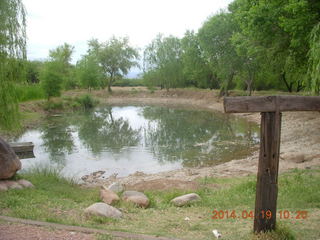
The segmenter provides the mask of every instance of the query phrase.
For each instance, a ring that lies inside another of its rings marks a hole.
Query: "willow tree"
[[[318,23],[314,28],[311,33],[310,37],[310,41],[309,62],[309,73],[311,81],[310,80],[309,86],[313,93],[319,96],[320,92],[320,23]]]
[[[8,129],[18,125],[18,102],[14,87],[14,82],[20,77],[22,72],[21,64],[21,59],[24,59],[26,55],[26,28],[25,30],[26,23],[25,10],[21,0],[1,0],[0,3],[0,77],[0,127]]]

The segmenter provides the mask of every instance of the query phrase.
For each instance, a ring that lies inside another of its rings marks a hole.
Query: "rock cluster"
[[[0,181],[0,191],[6,191],[10,189],[17,189],[30,188],[34,188],[34,185],[30,182],[26,180],[22,179],[20,180],[15,181],[11,180],[4,180]]]
[[[90,215],[100,216],[112,218],[121,218],[122,216],[121,211],[110,205],[113,205],[120,200],[118,194],[123,193],[121,198],[123,201],[130,202],[134,204],[139,207],[146,208],[148,207],[150,202],[147,196],[141,192],[133,191],[124,191],[123,185],[119,183],[114,183],[109,186],[101,186],[100,191],[100,198],[104,203],[95,203],[90,206],[84,210],[85,214]]]

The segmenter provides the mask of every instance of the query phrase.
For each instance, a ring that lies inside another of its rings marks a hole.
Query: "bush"
[[[86,95],[88,94],[81,96],[76,98],[75,101],[80,104],[80,106],[84,109],[89,109],[94,107],[98,104],[98,100],[94,99],[91,95]]]

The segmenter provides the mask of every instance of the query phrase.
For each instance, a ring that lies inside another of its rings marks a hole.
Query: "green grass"
[[[40,84],[23,84],[19,85],[16,85],[15,88],[18,98],[19,102],[23,102],[33,100],[43,99],[45,98],[45,94],[43,89]]]
[[[137,208],[130,204],[121,202],[115,206],[125,211],[125,218],[118,220],[99,217],[86,217],[83,212],[85,208],[94,203],[99,201],[99,188],[81,188],[71,179],[66,179],[60,176],[58,171],[50,168],[36,168],[26,173],[23,173],[19,176],[29,180],[35,185],[36,189],[12,190],[5,192],[0,192],[0,214],[11,216],[66,224],[79,225],[110,230],[131,232],[174,237],[185,239],[213,239],[212,230],[217,228],[222,234],[224,239],[316,239],[320,237],[318,227],[320,223],[320,170],[297,170],[279,176],[279,184],[278,210],[288,210],[292,214],[301,210],[308,211],[308,219],[280,219],[278,214],[278,223],[276,231],[260,235],[251,234],[253,226],[253,219],[235,218],[211,219],[213,210],[234,211],[239,217],[244,210],[248,211],[254,210],[255,192],[255,176],[231,178],[204,178],[199,180],[202,187],[196,191],[201,197],[202,201],[186,207],[177,208],[170,203],[171,199],[179,195],[192,192],[187,190],[151,191],[145,191],[151,202],[150,208],[146,209]],[[189,217],[191,221],[186,221],[184,217]]]

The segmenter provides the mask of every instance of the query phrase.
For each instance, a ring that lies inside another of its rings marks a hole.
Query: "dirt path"
[[[142,234],[136,234],[124,232],[112,231],[108,231],[100,229],[66,225],[32,220],[0,216],[0,220],[4,221],[6,222],[0,222],[0,239],[3,240],[51,240],[59,239],[68,240],[92,240],[99,239],[99,235],[104,235],[103,239],[109,239],[120,240],[126,239],[153,240],[179,240],[171,238],[154,236]]]
[[[280,172],[284,172],[294,168],[304,169],[320,167],[320,112],[283,112],[280,158]],[[189,188],[192,184],[189,182],[198,178],[207,176],[216,177],[241,176],[256,174],[257,170],[258,156],[258,150],[250,156],[244,159],[239,160],[235,160],[212,167],[196,168],[185,168],[177,170],[155,174],[146,174],[138,172],[127,177],[117,178],[111,177],[107,179],[96,179],[91,182],[87,182],[87,185],[108,184],[115,181],[123,183],[129,188],[135,189],[147,184],[150,180],[155,183],[151,186],[157,189],[165,189],[167,185],[172,185],[172,181],[177,181],[179,188]],[[198,90],[180,89],[167,91],[163,90],[158,90],[152,93],[144,88],[113,88],[114,91],[112,95],[108,95],[105,91],[96,91],[92,93],[97,97],[99,97],[101,102],[110,104],[121,105],[125,105],[129,104],[134,105],[152,105],[177,106],[223,112],[223,100],[217,97],[217,92],[206,90]],[[256,113],[252,114],[236,114],[256,123],[260,123],[260,114]],[[82,94],[84,91],[74,92],[65,93],[68,95],[75,95]]]

